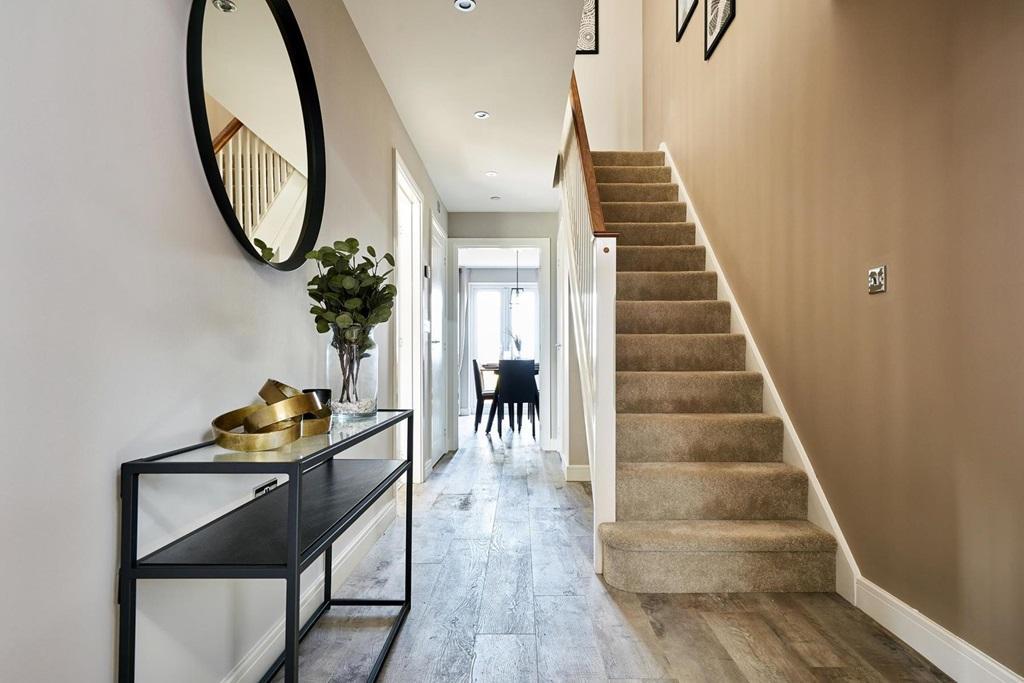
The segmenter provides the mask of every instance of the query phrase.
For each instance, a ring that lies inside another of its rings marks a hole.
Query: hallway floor
[[[504,440],[472,434],[472,422],[462,419],[463,447],[437,464],[428,482],[414,488],[414,605],[380,679],[388,682],[621,681],[950,681],[843,598],[829,594],[737,594],[637,595],[611,589],[593,572],[591,563],[592,523],[589,487],[563,481],[557,454],[540,451],[528,434],[511,436],[506,428]],[[333,608],[302,644],[300,670],[303,683],[363,681],[390,623],[391,609]],[[399,597],[404,564],[400,518],[348,580],[334,591],[336,596]]]

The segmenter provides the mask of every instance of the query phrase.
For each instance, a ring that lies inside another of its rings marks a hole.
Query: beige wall
[[[700,11],[679,45],[672,37],[673,0],[644,2],[645,69],[645,148],[667,142],[864,575],[994,657],[1024,673],[1024,456],[1024,303],[1024,225],[1024,3],[1014,0],[963,3],[950,0],[763,0],[741,3],[734,23],[709,62],[703,62]],[[865,291],[866,268],[885,263],[890,268],[890,293],[869,297]]]
[[[581,102],[586,119],[589,144],[593,150],[623,150],[640,149],[643,137],[643,99],[642,95],[643,75],[643,48],[642,37],[643,13],[642,2],[635,0],[601,0],[599,23],[599,55],[576,55],[574,66]]]
[[[229,233],[212,199],[195,147],[186,89],[184,49],[190,0],[169,0],[130,7],[117,3],[14,3],[0,23],[0,63],[5,64],[0,130],[5,152],[0,158],[0,231],[7,256],[0,289],[0,375],[6,394],[0,414],[1,452],[7,487],[0,501],[0,586],[0,658],[4,680],[108,682],[114,679],[116,542],[118,527],[116,479],[119,463],[207,438],[210,417],[256,398],[254,392],[269,375],[304,387],[323,383],[326,340],[312,328],[304,289],[311,268],[279,273],[246,256]],[[322,243],[352,235],[386,250],[392,243],[393,148],[397,146],[425,194],[427,206],[435,206],[435,191],[340,1],[292,0],[315,69],[326,128],[327,196]],[[150,582],[141,588],[139,681],[219,681],[284,611],[281,582],[197,582]],[[180,505],[156,507],[173,518],[225,492],[189,479],[157,494]],[[392,344],[387,329],[380,335],[382,404],[390,403]]]

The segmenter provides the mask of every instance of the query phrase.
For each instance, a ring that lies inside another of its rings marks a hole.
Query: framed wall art
[[[598,0],[585,0],[580,25],[576,54],[598,54],[599,50],[599,15]]]
[[[735,16],[735,6],[736,0],[705,0],[705,25],[704,29],[705,41],[705,60],[709,59],[721,40],[723,35],[731,24]]]
[[[696,9],[699,0],[676,0],[676,20],[675,24],[676,36],[676,42],[680,41],[684,31]]]

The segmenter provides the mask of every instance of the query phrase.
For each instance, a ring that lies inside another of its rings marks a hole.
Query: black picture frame
[[[192,120],[199,156],[214,199],[229,229],[246,253],[263,264],[282,271],[294,270],[304,263],[306,253],[314,248],[322,225],[326,186],[326,161],[323,119],[313,70],[299,25],[287,0],[265,0],[276,22],[287,50],[295,78],[303,116],[307,151],[307,198],[302,228],[293,253],[279,262],[267,262],[246,235],[232,207],[220,175],[213,148],[206,108],[202,63],[202,41],[204,21],[209,0],[193,0],[189,19],[186,46],[186,74]]]
[[[708,61],[736,16],[736,0],[720,0],[723,2],[728,2],[730,9],[728,16],[724,20],[720,28],[713,41],[709,45],[708,40],[708,13],[710,0],[704,0],[704,27],[705,61]]]
[[[578,55],[594,55],[599,54],[600,38],[600,21],[599,0],[594,0],[594,48],[591,50],[581,50],[577,48],[576,53]]]
[[[680,3],[688,0],[676,0],[676,11],[675,15],[676,35],[676,42],[679,42],[692,17],[696,10],[699,0],[694,1],[682,22],[679,21],[680,13]]]

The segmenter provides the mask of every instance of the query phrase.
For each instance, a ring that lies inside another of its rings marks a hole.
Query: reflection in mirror
[[[244,235],[269,262],[280,263],[293,255],[303,229],[307,201],[308,171],[306,131],[295,73],[279,26],[266,0],[209,0],[202,32],[202,71],[209,132],[221,181]]]

